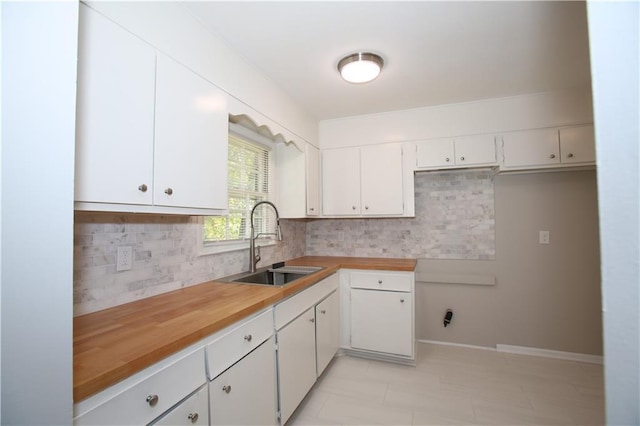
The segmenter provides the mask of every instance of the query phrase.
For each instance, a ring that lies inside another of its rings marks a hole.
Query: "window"
[[[224,217],[216,216],[205,217],[202,230],[203,243],[206,252],[226,251],[247,247],[250,234],[250,211],[258,201],[270,200],[272,184],[271,172],[272,166],[272,160],[271,149],[259,143],[250,141],[248,137],[230,132],[228,150],[228,177],[229,215]],[[272,210],[261,206],[256,211],[254,215],[255,234],[274,232],[275,221]]]

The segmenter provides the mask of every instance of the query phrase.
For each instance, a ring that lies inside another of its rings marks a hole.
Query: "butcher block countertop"
[[[74,401],[78,402],[112,385],[178,351],[321,280],[340,269],[357,269],[414,271],[417,262],[413,259],[398,259],[307,256],[287,261],[287,266],[321,266],[325,269],[309,275],[283,287],[241,284],[213,281],[192,286],[74,318]]]

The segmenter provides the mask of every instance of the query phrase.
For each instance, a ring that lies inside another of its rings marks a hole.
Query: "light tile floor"
[[[361,425],[372,424],[395,425],[461,425],[474,424],[507,425],[583,425],[604,424],[604,389],[602,365],[504,353],[479,349],[420,343],[418,349],[418,361],[416,367],[406,366],[346,356],[336,357],[289,420],[286,426],[307,425]]]

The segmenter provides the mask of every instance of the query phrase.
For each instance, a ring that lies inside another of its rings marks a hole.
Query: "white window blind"
[[[272,183],[271,173],[272,165],[271,151],[263,145],[251,142],[234,134],[230,134],[228,149],[228,175],[229,215],[225,217],[208,217],[204,218],[203,236],[204,244],[209,245],[225,242],[241,242],[250,238],[250,211],[258,201],[268,201],[270,198]],[[255,233],[273,233],[275,229],[275,216],[269,206],[262,205],[257,208],[254,217]]]

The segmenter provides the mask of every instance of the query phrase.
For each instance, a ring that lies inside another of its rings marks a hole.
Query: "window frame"
[[[258,133],[239,124],[229,123],[229,135],[240,139],[247,143],[252,144],[265,149],[270,152],[268,163],[269,170],[268,195],[267,200],[273,202],[276,198],[275,192],[276,142]],[[198,255],[205,255],[235,251],[244,250],[249,249],[249,237],[239,240],[225,240],[213,242],[206,242],[204,239],[204,230],[205,216],[198,217]],[[256,246],[268,246],[278,244],[273,236],[263,237],[256,240]],[[217,217],[225,217],[223,216],[214,216]]]

